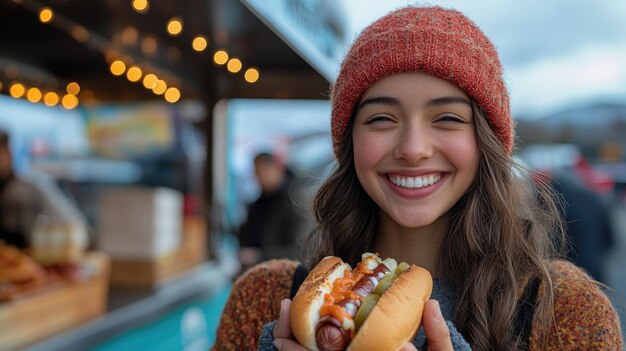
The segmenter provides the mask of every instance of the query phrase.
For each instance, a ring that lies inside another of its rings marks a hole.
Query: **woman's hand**
[[[293,338],[290,323],[290,311],[291,299],[285,299],[281,301],[281,306],[279,318],[273,329],[274,345],[278,350],[285,351],[307,351],[307,349],[296,342]]]
[[[274,346],[281,351],[307,351],[307,349],[299,344],[294,340],[290,325],[290,310],[291,300],[287,299],[281,300],[281,306],[279,318],[273,330]],[[407,343],[398,351],[416,351],[416,348],[411,343]]]
[[[438,301],[432,299],[426,302],[422,322],[428,343],[427,351],[452,351],[453,349],[452,342],[450,336],[450,332],[446,323],[442,315]]]

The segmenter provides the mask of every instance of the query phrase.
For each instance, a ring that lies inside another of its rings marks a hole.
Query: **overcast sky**
[[[441,0],[418,3],[455,8],[463,12],[476,22],[497,47],[504,67],[505,78],[510,93],[513,112],[517,116],[543,114],[572,105],[583,105],[589,102],[603,100],[626,103],[626,0],[579,0],[557,1],[533,0],[490,0]],[[352,39],[369,23],[392,10],[416,2],[403,0],[342,0]]]

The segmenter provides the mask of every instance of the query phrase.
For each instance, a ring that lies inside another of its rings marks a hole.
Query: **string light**
[[[40,101],[42,97],[42,93],[41,92],[38,88],[34,87],[30,87],[32,88],[29,88],[26,94],[26,97],[28,101],[35,103]]]
[[[39,12],[39,19],[42,23],[46,24],[51,22],[52,21],[54,17],[54,13],[52,9],[48,7],[43,7]]]
[[[259,73],[257,69],[253,68],[250,68],[245,71],[244,76],[245,80],[249,83],[255,83],[259,78]]]
[[[170,35],[175,36],[177,36],[181,34],[183,29],[183,23],[181,19],[177,17],[173,17],[168,21],[167,26],[167,31]]]
[[[14,83],[10,87],[11,96],[18,98],[24,96],[30,101],[39,101],[43,98],[45,105],[52,106],[59,103],[59,98],[64,107],[70,109],[74,108],[79,104],[76,96],[80,91],[80,87],[77,83],[73,82],[66,87],[68,94],[60,98],[55,92],[42,93],[39,89],[34,87],[27,90],[21,83]],[[127,68],[125,62],[133,62],[137,60],[119,54],[111,47],[100,47],[107,62],[110,62],[110,70],[113,75],[120,76],[126,73],[128,80],[132,82],[140,81],[144,73],[138,66],[134,65]],[[177,102],[180,98],[180,91],[172,86],[168,88],[166,83],[153,74],[147,74],[142,81],[144,86],[158,95],[164,94],[167,102]],[[89,42],[92,36],[86,28],[62,17],[57,20],[61,27],[77,41],[83,43]],[[243,66],[241,60],[235,57],[231,58],[225,50],[219,50],[214,53],[213,58],[214,63],[218,65],[226,65],[227,70],[232,73],[239,73]],[[121,34],[121,40],[124,45],[136,45],[139,35],[135,27],[129,26]],[[167,23],[167,32],[173,36],[179,36],[183,31],[183,20],[177,16],[171,18]],[[144,54],[151,56],[155,54],[157,47],[157,41],[152,37],[147,37],[141,40],[141,49]],[[38,12],[39,20],[45,24],[52,22],[55,18],[55,12],[50,7],[42,7]],[[202,35],[196,35],[193,39],[191,45],[194,51],[201,52],[208,48],[208,39]],[[139,13],[146,13],[150,7],[149,0],[131,0],[132,8]],[[244,74],[244,78],[249,84],[258,81],[260,75],[257,68],[248,68]],[[180,57],[180,49],[171,47],[166,52],[168,59],[175,60]],[[0,81],[0,90],[3,85]],[[22,1],[12,0],[18,3]]]
[[[136,82],[140,80],[143,74],[142,70],[138,67],[138,66],[134,65],[129,68],[127,72],[127,76],[128,80],[132,82]]]
[[[59,102],[59,95],[54,92],[49,92],[45,94],[43,98],[44,102],[46,105],[51,107],[56,106]]]
[[[240,60],[236,58],[233,58],[228,61],[227,66],[228,71],[232,73],[236,73],[240,71],[242,67],[242,64]]]
[[[223,65],[224,64],[228,61],[229,57],[228,53],[226,51],[222,50],[219,50],[214,53],[214,57],[213,58],[215,63],[219,65]]]
[[[153,93],[157,94],[158,95],[164,94],[167,88],[167,84],[163,80],[159,79],[156,84],[156,86],[152,89]]]
[[[69,110],[73,109],[74,108],[78,105],[78,99],[76,96],[69,94],[65,95],[64,95],[60,103],[64,106],[63,107]]]
[[[132,2],[132,6],[135,11],[142,14],[146,13],[149,9],[149,2],[146,0],[133,0]]]
[[[192,46],[194,50],[200,52],[205,50],[208,44],[206,38],[203,36],[197,36],[193,39],[192,44]]]
[[[177,102],[180,98],[180,92],[177,88],[173,87],[169,87],[165,92],[165,100],[168,102],[173,103]]]
[[[80,92],[80,88],[79,84],[75,82],[70,82],[66,87],[67,94],[76,95]]]
[[[110,68],[111,73],[117,76],[121,76],[126,71],[126,67],[123,61],[119,60],[115,60],[117,61],[112,62]]]
[[[150,90],[155,88],[157,84],[158,78],[157,76],[151,73],[150,73],[146,75],[145,76],[143,80],[143,84],[145,88],[150,89]]]
[[[24,86],[20,83],[16,83],[12,84],[9,90],[10,95],[14,98],[20,98],[25,94],[26,90]]]

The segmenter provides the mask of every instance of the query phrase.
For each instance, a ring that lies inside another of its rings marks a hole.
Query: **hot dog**
[[[329,351],[350,350],[395,350],[413,337],[420,325],[424,304],[428,299],[432,290],[432,278],[426,269],[404,263],[398,264],[392,259],[381,260],[376,254],[364,253],[361,262],[353,269],[337,257],[331,256],[325,258],[310,272],[295,296],[291,306],[291,325],[293,333],[299,343],[311,350]]]

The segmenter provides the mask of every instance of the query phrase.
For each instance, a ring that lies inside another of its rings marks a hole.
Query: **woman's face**
[[[355,167],[358,178],[364,189],[385,214],[402,227],[411,228],[427,226],[449,211],[468,189],[474,180],[478,166],[479,156],[474,129],[473,115],[470,100],[464,92],[449,82],[435,77],[417,73],[401,73],[386,77],[376,82],[367,89],[358,104],[352,131]]]

